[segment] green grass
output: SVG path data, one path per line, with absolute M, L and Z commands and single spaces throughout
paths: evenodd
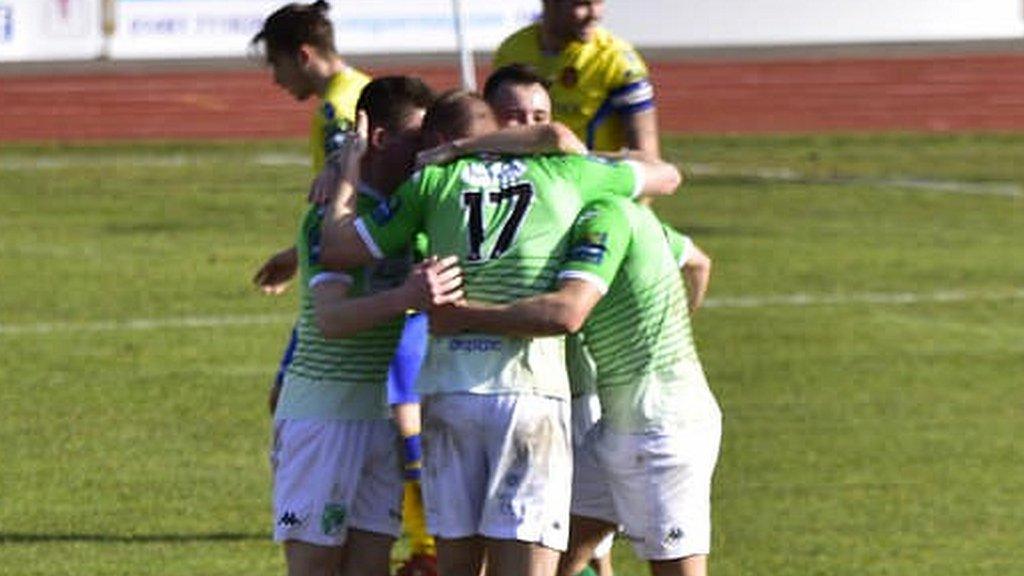
M 709 304 L 694 320 L 702 358 L 725 415 L 723 446 L 715 481 L 713 573 L 720 575 L 934 574 L 950 571 L 996 576 L 1024 573 L 1018 542 L 1024 521 L 1024 393 L 1020 388 L 1024 346 L 1024 136 L 669 137 L 665 152 L 693 174 L 680 196 L 655 205 L 666 219 L 692 234 L 716 261 Z M 295 308 L 294 296 L 263 298 L 252 292 L 247 279 L 267 253 L 291 242 L 309 169 L 286 160 L 303 157 L 301 142 L 254 144 L 134 144 L 79 147 L 7 146 L 0 148 L 0 543 L 0 574 L 281 574 L 281 553 L 269 541 L 266 391 Z M 139 320 L 255 317 L 250 324 L 196 327 L 116 324 Z M 619 575 L 647 573 L 621 542 L 616 546 Z M 893 295 L 917 297 L 919 301 L 892 304 Z

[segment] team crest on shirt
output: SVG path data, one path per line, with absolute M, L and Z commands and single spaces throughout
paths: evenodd
M 589 233 L 580 234 L 569 251 L 568 258 L 571 261 L 593 264 L 601 264 L 607 251 L 607 233 L 587 232 Z
M 576 87 L 579 81 L 579 72 L 574 66 L 566 66 L 561 72 L 559 80 L 562 85 L 567 88 L 572 88 Z

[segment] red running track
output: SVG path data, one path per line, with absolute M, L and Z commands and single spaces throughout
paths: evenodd
M 652 75 L 656 86 L 661 127 L 663 131 L 697 133 L 795 133 L 833 131 L 1024 131 L 1024 53 L 879 58 L 839 58 L 754 61 L 726 60 L 653 60 Z M 272 84 L 266 70 L 150 72 L 0 75 L 0 141 L 49 140 L 264 138 L 306 136 L 309 104 L 296 103 Z M 457 84 L 455 67 L 368 67 L 371 74 L 412 73 L 423 77 L 433 86 L 443 88 Z

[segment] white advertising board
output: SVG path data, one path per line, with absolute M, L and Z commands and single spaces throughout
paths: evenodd
M 278 0 L 119 0 L 116 11 L 116 30 L 110 45 L 110 55 L 115 58 L 244 57 L 250 39 L 259 29 L 264 18 L 285 3 Z M 338 48 L 343 53 L 442 52 L 455 50 L 451 0 L 339 0 L 332 3 L 331 17 L 335 24 Z M 530 20 L 540 10 L 537 0 L 468 0 L 466 4 L 471 44 L 478 49 L 493 49 L 501 38 Z
M 1020 0 L 642 0 L 606 0 L 606 25 L 636 45 L 646 47 L 702 47 L 748 45 L 868 43 L 875 42 L 909 42 L 1024 39 L 1024 3 Z
M 0 0 L 0 61 L 61 60 L 91 59 L 99 56 L 102 43 L 100 0 Z
M 713 47 L 718 46 L 1024 39 L 1024 0 L 606 0 L 607 26 L 639 47 Z M 165 58 L 244 57 L 249 41 L 267 15 L 284 4 L 286 0 L 0 0 L 0 61 L 92 59 L 104 53 L 114 59 Z M 451 0 L 334 0 L 331 16 L 335 23 L 339 50 L 343 53 L 453 52 L 456 48 Z M 469 44 L 474 50 L 491 50 L 510 32 L 537 17 L 541 0 L 464 0 Z M 104 43 L 102 5 L 109 4 L 114 22 L 113 35 Z

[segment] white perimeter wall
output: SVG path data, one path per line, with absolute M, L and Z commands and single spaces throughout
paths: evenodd
M 607 26 L 640 47 L 700 47 L 777 44 L 893 42 L 1024 38 L 1024 0 L 607 0 Z M 101 0 L 0 0 L 0 61 L 91 59 L 104 53 L 116 59 L 153 58 L 234 57 L 245 55 L 248 42 L 266 15 L 285 2 L 281 0 L 115 0 L 115 34 L 105 43 L 102 32 Z M 450 0 L 334 0 L 332 15 L 336 23 L 340 50 L 344 53 L 433 52 L 455 51 Z M 532 19 L 539 12 L 540 0 L 462 0 L 469 16 L 470 44 L 478 50 L 492 50 L 507 33 Z
M 790 44 L 818 44 L 996 39 L 1024 39 L 1024 0 L 642 0 L 607 0 L 606 25 L 637 45 L 649 47 Z

